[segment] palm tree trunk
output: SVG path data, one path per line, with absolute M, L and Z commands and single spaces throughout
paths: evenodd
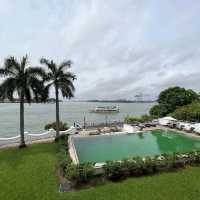
M 21 94 L 20 101 L 20 139 L 21 137 L 20 145 L 19 147 L 21 148 L 26 147 L 24 136 L 24 96 L 25 95 Z
M 60 122 L 59 115 L 59 95 L 57 85 L 55 89 L 56 89 L 55 93 L 56 91 L 56 140 L 58 140 L 59 136 L 59 126 Z

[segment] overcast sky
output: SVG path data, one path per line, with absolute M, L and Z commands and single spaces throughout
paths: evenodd
M 178 85 L 200 91 L 200 0 L 194 0 L 192 1 L 186 0 L 73 0 L 0 0 L 0 61 L 2 66 L 5 57 L 12 55 L 19 57 L 28 54 L 33 65 L 37 65 L 40 57 L 44 56 L 48 58 L 55 59 L 56 62 L 60 62 L 64 59 L 71 59 L 74 63 L 71 70 L 77 75 L 76 87 L 76 91 L 75 95 L 77 99 L 109 99 L 122 98 L 133 99 L 136 94 L 143 93 L 148 98 L 152 98 L 157 96 L 160 90 L 170 86 Z

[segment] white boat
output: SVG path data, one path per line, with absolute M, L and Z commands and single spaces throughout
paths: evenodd
M 99 113 L 115 113 L 119 112 L 119 107 L 117 106 L 97 106 L 97 107 L 91 110 L 90 111 L 90 112 Z

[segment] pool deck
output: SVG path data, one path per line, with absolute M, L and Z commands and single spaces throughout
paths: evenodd
M 94 136 L 103 135 L 120 134 L 124 133 L 124 134 L 128 132 L 126 131 L 125 131 L 122 129 L 116 132 L 111 131 L 109 132 L 110 131 L 104 132 L 98 132 L 98 129 L 84 129 L 78 132 L 80 133 L 76 136 Z M 161 128 L 158 126 L 155 127 L 143 128 L 143 130 L 142 131 L 134 132 L 135 133 L 146 131 L 157 130 Z M 106 126 L 105 128 L 107 128 Z

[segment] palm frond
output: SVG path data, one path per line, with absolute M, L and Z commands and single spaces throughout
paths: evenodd
M 16 74 L 20 72 L 21 71 L 21 67 L 19 63 L 18 64 L 17 60 L 12 56 L 10 57 L 6 59 L 5 58 L 4 67 L 7 71 L 11 71 Z
M 13 98 L 13 95 L 15 90 L 17 90 L 17 88 L 16 79 L 15 79 L 11 77 L 8 78 L 1 83 L 0 88 L 0 97 L 4 99 L 7 98 L 11 100 L 12 102 Z
M 52 72 L 48 72 L 46 75 L 45 81 L 48 82 L 54 80 L 54 78 L 55 78 L 53 73 Z
M 21 62 L 21 69 L 24 71 L 25 68 L 28 63 L 28 56 L 26 55 L 22 57 Z
M 0 68 L 0 77 L 13 76 L 17 75 L 13 72 L 8 70 L 7 70 L 4 68 Z
M 43 81 L 38 79 L 35 77 L 30 77 L 29 80 L 29 85 L 28 83 L 31 93 L 32 93 L 34 98 L 36 101 L 37 102 L 39 101 L 41 96 L 42 96 L 43 92 L 43 86 L 44 88 Z
M 48 84 L 45 86 L 44 87 L 41 94 L 41 99 L 44 103 L 49 97 L 49 92 L 50 88 L 53 84 L 54 83 L 49 83 L 51 84 Z
M 67 67 L 68 68 L 70 68 L 72 64 L 72 61 L 70 60 L 66 60 L 62 62 L 59 66 L 58 70 L 60 71 Z
M 59 74 L 59 78 L 63 78 L 68 79 L 73 81 L 76 80 L 76 76 L 71 72 L 65 72 L 67 73 L 62 72 Z
M 58 88 L 61 92 L 63 96 L 63 97 L 70 98 L 74 96 L 75 86 L 74 88 L 73 82 L 76 78 L 76 76 L 71 72 L 67 72 L 64 70 L 70 67 L 71 67 L 72 62 L 70 60 L 66 60 L 61 63 L 57 69 L 57 65 L 52 61 L 50 61 L 44 58 L 43 57 L 40 61 L 41 64 L 46 64 L 51 71 L 52 72 L 47 73 L 47 77 L 45 81 L 50 82 L 51 80 L 51 85 L 54 85 L 54 87 L 58 87 Z M 49 92 L 48 93 L 49 95 Z
M 60 89 L 64 87 L 65 88 L 66 87 L 70 87 L 72 91 L 75 91 L 75 88 L 72 81 L 68 79 L 62 78 L 60 79 L 59 79 L 57 83 L 58 83 L 58 86 Z
M 41 64 L 45 64 L 48 68 L 49 69 L 54 73 L 56 73 L 57 70 L 56 65 L 52 60 L 50 61 L 44 58 L 41 58 L 40 61 Z
M 67 98 L 71 99 L 70 98 L 74 97 L 74 92 L 70 86 L 65 86 L 67 85 L 60 87 L 61 92 L 63 97 Z
M 25 74 L 27 76 L 32 76 L 43 79 L 46 79 L 47 76 L 45 70 L 41 69 L 43 68 L 37 67 L 30 67 L 26 69 Z

